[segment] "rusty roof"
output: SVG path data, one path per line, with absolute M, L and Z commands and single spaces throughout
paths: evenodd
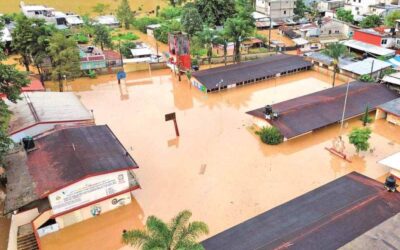
M 198 71 L 193 73 L 193 77 L 194 77 L 209 90 L 216 88 L 216 85 L 223 81 L 220 87 L 247 81 L 268 76 L 275 76 L 276 74 L 299 69 L 306 67 L 310 67 L 313 63 L 306 61 L 303 57 L 292 55 L 280 54 L 266 57 L 258 60 L 243 62 L 235 64 Z
M 91 126 L 61 129 L 50 134 L 35 140 L 37 150 L 28 153 L 27 166 L 35 186 L 36 192 L 39 197 L 45 197 L 50 193 L 87 177 L 127 169 L 138 168 L 137 164 L 106 124 L 99 126 Z
M 325 250 L 336 249 L 342 246 L 400 212 L 400 193 L 390 193 L 384 188 L 383 184 L 360 174 L 353 172 L 342 177 L 257 216 L 201 242 L 206 250 L 276 249 L 286 249 Z
M 338 86 L 296 98 L 272 105 L 273 110 L 279 113 L 279 117 L 274 120 L 267 120 L 270 124 L 278 128 L 285 138 L 289 139 L 312 131 L 337 122 L 341 120 L 346 92 L 346 84 Z M 399 95 L 382 84 L 367 83 L 355 81 L 349 84 L 349 91 L 345 115 L 345 120 L 359 115 L 364 114 L 367 104 L 370 110 L 375 110 L 377 106 L 400 97 Z M 249 114 L 261 118 L 265 120 L 264 107 L 247 112 Z

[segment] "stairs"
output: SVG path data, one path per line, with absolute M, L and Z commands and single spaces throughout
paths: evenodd
M 36 240 L 31 224 L 25 224 L 27 225 L 20 226 L 18 229 L 17 248 L 19 250 L 37 250 L 39 249 Z

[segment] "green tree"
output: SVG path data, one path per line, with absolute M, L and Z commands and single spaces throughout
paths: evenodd
M 28 85 L 29 81 L 27 78 L 27 74 L 19 71 L 15 68 L 15 65 L 9 65 L 2 63 L 6 58 L 3 52 L 3 45 L 0 41 L 0 92 L 6 95 L 7 99 L 15 103 L 19 98 L 21 92 L 21 88 Z M 12 141 L 8 136 L 9 121 L 11 113 L 8 108 L 3 99 L 0 98 L 0 163 L 7 152 Z M 0 37 L 2 36 L 1 32 L 3 29 L 4 22 L 0 21 Z
M 129 41 L 125 42 L 124 41 L 121 45 L 120 51 L 125 58 L 131 58 L 133 57 L 131 51 L 131 49 L 135 49 L 136 47 L 136 43 Z
M 396 20 L 400 19 L 400 11 L 392 11 L 394 12 L 390 12 L 387 16 L 386 14 L 385 21 L 385 25 L 389 26 L 390 27 L 395 27 L 396 25 Z
M 170 21 L 163 22 L 161 25 L 161 27 L 155 30 L 154 29 L 154 33 L 155 39 L 159 41 L 164 43 L 168 43 L 168 33 L 179 31 L 181 31 L 182 28 L 180 22 L 176 20 L 168 20 Z
M 240 50 L 242 42 L 243 41 L 253 33 L 254 29 L 253 25 L 252 25 L 247 21 L 239 17 L 236 17 L 232 18 L 228 18 L 226 22 L 225 21 L 224 30 L 225 34 L 227 35 L 234 44 L 234 61 L 236 62 L 240 62 L 241 60 L 241 55 Z
M 180 17 L 182 12 L 182 8 L 180 7 L 176 7 L 168 6 L 164 8 L 159 12 L 159 17 L 165 20 L 170 20 L 175 19 Z
M 257 136 L 258 134 L 260 138 L 263 143 L 271 145 L 275 145 L 280 144 L 283 140 L 283 136 L 280 132 L 276 127 L 263 127 L 261 130 L 256 132 Z
M 73 37 L 67 38 L 61 33 L 56 33 L 50 40 L 50 45 L 48 51 L 49 55 L 51 59 L 52 65 L 51 77 L 53 81 L 59 81 L 59 89 L 61 93 L 63 90 L 63 86 L 62 81 L 64 77 L 65 81 L 68 78 L 74 78 L 80 76 L 81 73 L 80 68 L 80 62 L 79 51 L 76 42 Z
M 360 23 L 360 27 L 365 28 L 371 28 L 380 26 L 383 23 L 381 17 L 377 15 L 372 15 L 365 17 Z
M 111 48 L 112 46 L 112 42 L 109 28 L 108 27 L 104 25 L 99 24 L 94 26 L 94 42 L 96 45 L 100 45 L 102 51 L 103 49 L 104 51 L 104 47 Z
M 197 33 L 197 37 L 199 37 L 201 41 L 207 52 L 208 63 L 211 64 L 212 53 L 213 45 L 215 41 L 215 35 L 216 35 L 214 30 L 207 27 L 205 27 L 201 32 Z
M 111 5 L 102 3 L 98 3 L 92 8 L 93 12 L 94 12 L 100 15 L 104 15 L 110 8 L 110 6 Z
M 374 78 L 369 74 L 364 74 L 360 76 L 359 79 L 360 81 L 365 82 L 373 82 L 374 80 Z
M 224 62 L 225 65 L 227 65 L 227 54 L 228 42 L 229 38 L 226 34 L 224 30 L 220 30 L 222 31 L 219 31 L 215 39 L 215 43 L 224 45 L 223 46 Z
M 355 146 L 357 153 L 361 151 L 366 151 L 368 150 L 370 146 L 369 142 L 368 142 L 371 136 L 371 130 L 367 127 L 365 128 L 354 128 L 350 134 L 349 135 L 349 142 Z
M 335 43 L 331 43 L 326 46 L 326 48 L 321 52 L 324 54 L 332 58 L 333 60 L 332 64 L 334 68 L 334 70 L 332 86 L 333 87 L 335 86 L 336 74 L 339 70 L 339 59 L 343 56 L 348 55 L 349 53 L 346 46 L 340 43 L 336 42 Z
M 181 23 L 183 29 L 189 36 L 189 38 L 193 36 L 196 32 L 198 32 L 202 30 L 202 19 L 197 9 L 189 6 L 190 7 L 184 7 L 182 12 Z
M 344 8 L 340 8 L 336 10 L 336 17 L 340 20 L 346 22 L 352 23 L 354 21 L 354 17 L 351 11 L 352 10 L 345 10 Z
M 154 24 L 158 24 L 160 23 L 160 19 L 155 17 L 143 17 L 141 18 L 136 18 L 133 23 L 134 27 L 136 28 L 143 33 L 146 33 L 147 31 L 147 26 L 150 25 Z
M 30 70 L 29 66 L 33 63 L 32 56 L 32 52 L 38 45 L 38 40 L 43 30 L 46 22 L 42 19 L 32 19 L 28 18 L 21 14 L 16 17 L 16 24 L 15 28 L 12 33 L 13 41 L 12 45 L 16 52 L 22 56 L 20 61 L 25 67 L 26 71 Z
M 236 12 L 235 7 L 235 0 L 196 0 L 195 5 L 204 23 L 205 23 L 212 27 L 217 25 L 218 26 L 223 25 L 226 19 L 233 16 Z
M 124 243 L 139 247 L 144 250 L 164 249 L 167 250 L 194 250 L 205 249 L 195 240 L 201 236 L 209 233 L 208 226 L 203 222 L 197 221 L 189 222 L 191 215 L 192 215 L 190 211 L 184 210 L 171 220 L 171 222 L 167 224 L 155 216 L 149 216 L 146 222 L 146 230 L 135 230 L 124 232 L 122 238 Z
M 131 22 L 134 20 L 134 17 L 132 13 L 130 5 L 128 1 L 129 0 L 121 0 L 121 4 L 119 6 L 117 10 L 117 17 L 120 22 L 124 25 L 125 29 L 129 29 L 130 27 Z
M 305 11 L 306 13 L 307 8 L 303 0 L 296 0 L 295 4 L 294 13 L 296 15 L 299 17 L 304 17 L 305 15 Z

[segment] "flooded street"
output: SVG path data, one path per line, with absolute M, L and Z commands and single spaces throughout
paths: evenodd
M 115 76 L 101 76 L 96 79 L 81 79 L 68 83 L 68 89 L 77 93 L 86 107 L 93 110 L 97 124 L 108 124 L 119 139 L 130 152 L 140 167 L 136 172 L 143 189 L 134 191 L 138 206 L 130 206 L 134 213 L 144 224 L 146 217 L 153 214 L 167 221 L 184 208 L 193 211 L 193 219 L 205 221 L 209 226 L 211 236 L 241 222 L 320 186 L 352 171 L 356 171 L 378 180 L 387 173 L 387 169 L 377 163 L 381 158 L 400 150 L 400 138 L 399 127 L 395 127 L 382 120 L 376 121 L 371 125 L 373 132 L 371 142 L 373 151 L 357 156 L 353 146 L 346 144 L 346 153 L 350 156 L 352 164 L 330 154 L 324 147 L 331 146 L 332 139 L 339 134 L 339 126 L 334 125 L 277 146 L 263 145 L 255 134 L 253 118 L 244 113 L 250 110 L 331 87 L 331 78 L 314 71 L 305 72 L 235 89 L 207 95 L 190 86 L 184 76 L 181 83 L 168 70 L 129 74 L 126 82 L 118 86 Z M 57 249 L 55 241 L 63 242 L 68 239 L 70 249 L 78 249 L 82 242 L 81 238 L 90 234 L 90 230 L 77 232 L 68 228 L 57 233 L 42 238 L 42 249 Z M 125 220 L 111 238 L 96 236 L 100 246 L 96 244 L 96 249 L 120 249 L 119 230 L 127 225 Z M 181 137 L 176 138 L 172 122 L 165 122 L 164 115 L 171 112 L 176 112 Z M 75 226 L 94 227 L 99 232 L 103 229 L 90 220 Z M 346 133 L 356 126 L 361 126 L 361 121 L 353 120 L 346 125 Z M 114 218 L 110 216 L 109 224 L 113 223 Z

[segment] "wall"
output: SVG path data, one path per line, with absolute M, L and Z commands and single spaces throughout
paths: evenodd
M 345 9 L 347 10 L 351 10 L 353 15 L 356 16 L 363 15 L 369 13 L 369 6 L 377 4 L 381 1 L 379 0 L 347 0 L 345 5 Z
M 381 39 L 383 39 L 379 36 L 374 35 L 359 31 L 355 30 L 354 33 L 353 39 L 356 40 L 360 41 L 374 45 L 379 46 L 381 46 Z
M 390 114 L 387 114 L 387 118 L 386 119 L 387 121 L 396 125 L 399 125 L 400 127 L 400 117 Z
M 60 216 L 55 219 L 58 224 L 60 229 L 64 228 L 70 225 L 95 217 L 124 205 L 131 203 L 131 193 L 127 192 L 118 196 L 108 199 L 92 205 L 88 206 L 67 214 Z
M 7 250 L 17 250 L 17 241 L 18 227 L 32 222 L 39 214 L 37 208 L 20 213 L 14 215 L 14 213 L 11 218 L 11 222 L 9 234 L 9 239 L 8 243 Z

